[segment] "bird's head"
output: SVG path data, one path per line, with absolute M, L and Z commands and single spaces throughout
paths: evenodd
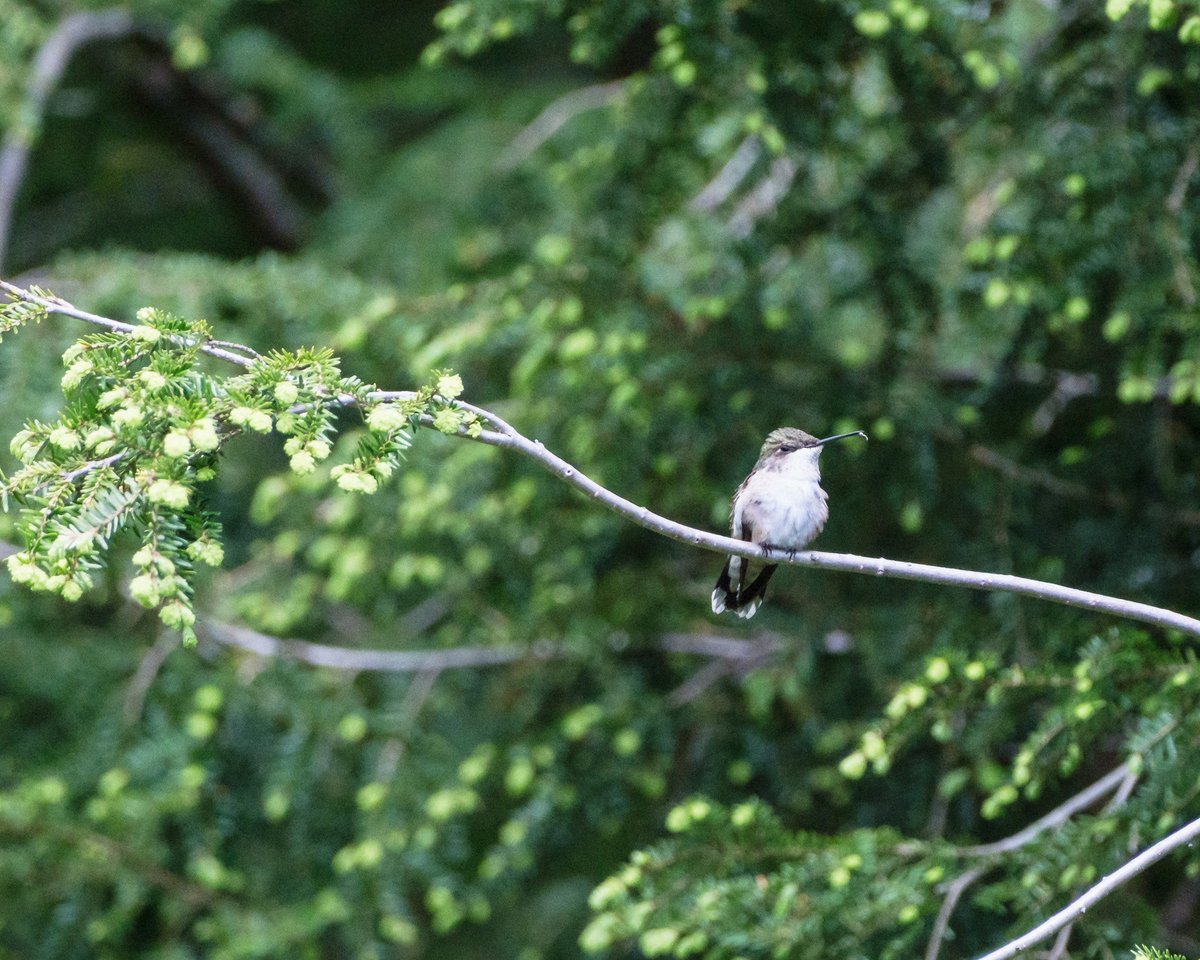
M 784 456 L 800 451 L 811 451 L 810 455 L 814 460 L 819 456 L 822 447 L 826 444 L 849 437 L 856 436 L 868 439 L 864 431 L 854 431 L 819 439 L 798 428 L 783 427 L 774 430 L 767 436 L 760 453 L 760 461 L 775 456 Z

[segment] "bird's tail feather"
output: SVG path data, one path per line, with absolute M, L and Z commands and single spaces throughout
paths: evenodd
M 726 561 L 712 594 L 712 608 L 715 613 L 720 613 L 727 609 L 734 611 L 738 616 L 747 619 L 754 615 L 764 599 L 767 586 L 777 566 L 773 564 L 766 565 L 749 585 L 739 590 L 735 590 L 730 575 L 730 562 Z
M 730 563 L 727 559 L 712 593 L 711 601 L 713 612 L 719 614 L 729 607 L 736 609 L 736 603 L 729 603 L 734 599 L 735 595 L 730 577 Z

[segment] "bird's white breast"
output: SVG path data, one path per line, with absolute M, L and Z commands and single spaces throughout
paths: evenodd
M 817 460 L 820 450 L 802 450 L 768 463 L 751 475 L 734 505 L 732 524 L 735 536 L 746 537 L 745 527 L 755 542 L 766 543 L 787 549 L 801 549 L 817 536 L 828 518 L 827 495 L 819 485 L 820 475 Z

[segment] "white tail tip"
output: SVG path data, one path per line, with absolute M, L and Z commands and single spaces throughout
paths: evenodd
M 757 597 L 734 611 L 738 616 L 744 619 L 748 619 L 754 616 L 762 602 L 763 597 Z

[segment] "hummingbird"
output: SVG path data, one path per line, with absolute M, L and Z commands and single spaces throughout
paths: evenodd
M 828 518 L 828 495 L 820 486 L 819 457 L 825 444 L 853 436 L 868 437 L 860 430 L 819 439 L 799 429 L 784 427 L 772 431 L 765 440 L 754 468 L 735 492 L 731 506 L 731 536 L 757 544 L 795 552 L 807 546 L 822 530 Z M 752 618 L 763 601 L 766 588 L 778 564 L 766 564 L 752 577 L 750 560 L 734 556 L 728 558 L 712 593 L 712 609 L 715 614 L 730 609 L 743 618 Z

